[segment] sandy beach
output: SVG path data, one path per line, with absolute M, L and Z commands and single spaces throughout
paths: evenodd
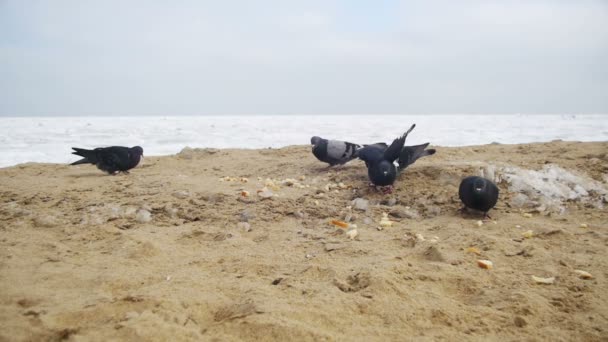
M 91 166 L 28 163 L 0 170 L 0 341 L 77 340 L 218 340 L 315 340 L 346 341 L 395 340 L 608 341 L 608 199 L 608 143 L 557 142 L 511 145 L 496 144 L 453 148 L 436 146 L 436 155 L 419 160 L 398 177 L 393 194 L 385 195 L 369 187 L 365 165 L 357 160 L 332 170 L 312 156 L 309 145 L 257 150 L 185 149 L 175 156 L 149 157 L 128 175 L 109 176 Z M 492 220 L 482 222 L 476 213 L 459 213 L 458 183 L 466 175 L 482 175 L 496 180 L 501 192 L 497 206 L 490 213 Z M 491 260 L 492 269 L 480 268 L 477 260 Z M 331 223 L 332 219 L 347 222 L 346 228 Z M 391 223 L 379 225 L 384 213 Z

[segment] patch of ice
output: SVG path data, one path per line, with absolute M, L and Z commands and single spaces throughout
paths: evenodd
M 529 204 L 531 202 L 530 201 L 529 197 L 522 193 L 518 193 L 518 194 L 512 197 L 510 202 L 511 206 L 515 207 L 516 208 L 522 208 Z
M 495 182 L 500 182 L 500 178 L 497 177 L 496 172 L 496 167 L 491 164 L 487 164 L 489 165 L 485 165 L 485 167 L 481 168 L 480 172 L 480 176 L 487 179 L 491 180 Z
M 520 193 L 511 200 L 516 207 L 535 206 L 539 211 L 564 212 L 563 201 L 575 201 L 585 203 L 590 203 L 597 208 L 602 208 L 608 192 L 603 184 L 577 172 L 567 170 L 555 164 L 547 164 L 540 170 L 532 170 L 509 166 L 498 169 L 500 178 L 508 183 L 510 191 Z
M 134 216 L 137 212 L 137 208 L 136 208 L 132 206 L 129 206 L 125 208 L 123 213 L 124 217 L 129 217 Z
M 122 209 L 119 204 L 111 203 L 107 203 L 101 206 L 92 206 L 87 209 L 81 220 L 80 224 L 85 225 L 90 225 L 94 226 L 103 224 L 110 220 L 116 219 L 121 217 L 122 213 Z

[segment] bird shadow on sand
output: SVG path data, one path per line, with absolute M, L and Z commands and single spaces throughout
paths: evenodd
M 483 212 L 474 210 L 474 209 L 467 208 L 465 209 L 458 209 L 454 212 L 455 216 L 460 217 L 464 219 L 479 220 L 490 220 L 496 218 L 493 216 L 488 216 L 487 218 Z
M 349 172 L 354 170 L 357 169 L 357 165 L 341 165 L 339 166 L 322 166 L 320 167 L 316 166 L 312 167 L 309 169 L 312 173 L 321 174 L 331 172 Z
M 110 177 L 120 177 L 129 176 L 127 175 L 121 174 L 115 175 L 111 175 L 106 173 L 98 172 L 87 172 L 85 173 L 71 174 L 66 177 L 75 178 L 89 178 Z

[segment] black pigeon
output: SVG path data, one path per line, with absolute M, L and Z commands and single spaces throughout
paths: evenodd
M 478 176 L 470 176 L 463 179 L 459 187 L 459 197 L 466 208 L 478 210 L 484 213 L 484 217 L 490 218 L 487 212 L 496 205 L 499 194 L 499 189 L 492 181 Z
M 312 151 L 313 155 L 319 160 L 327 163 L 331 166 L 344 164 L 357 157 L 357 152 L 361 147 L 360 145 L 349 142 L 336 140 L 328 140 L 317 136 L 311 137 Z
M 69 165 L 89 164 L 93 164 L 97 166 L 97 168 L 110 174 L 116 174 L 120 172 L 128 173 L 128 171 L 138 165 L 143 155 L 143 148 L 139 146 L 132 147 L 112 146 L 111 147 L 97 148 L 90 150 L 78 148 L 71 148 L 74 150 L 73 154 L 83 157 L 83 158 Z
M 411 128 L 400 137 L 394 140 L 388 148 L 385 148 L 379 144 L 369 145 L 362 148 L 357 153 L 359 158 L 365 162 L 368 170 L 368 176 L 373 185 L 380 186 L 392 186 L 398 174 L 398 170 L 394 163 L 400 156 L 402 150 L 407 136 L 415 127 L 415 123 Z

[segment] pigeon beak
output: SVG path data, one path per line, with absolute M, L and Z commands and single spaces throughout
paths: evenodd
M 383 172 L 384 176 L 387 176 L 388 172 L 389 171 L 385 171 Z

